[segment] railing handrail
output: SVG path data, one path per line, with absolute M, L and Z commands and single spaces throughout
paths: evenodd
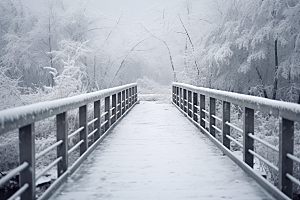
M 198 87 L 187 84 L 174 82 L 172 86 L 179 86 L 183 88 L 187 89 L 193 92 L 200 92 L 210 97 L 240 105 L 253 109 L 261 111 L 272 115 L 276 117 L 282 117 L 291 120 L 296 121 L 300 121 L 300 105 L 295 103 L 286 102 L 275 100 L 268 99 L 260 97 L 230 92 L 213 89 L 206 88 L 202 87 Z
M 300 186 L 300 180 L 293 176 L 293 162 L 300 163 L 300 159 L 294 155 L 294 123 L 300 121 L 300 105 L 293 103 L 279 101 L 241 94 L 194 86 L 181 83 L 172 83 L 172 103 L 193 123 L 200 128 L 201 132 L 207 135 L 210 140 L 224 153 L 229 157 L 271 194 L 278 199 L 290 199 L 293 195 L 293 184 Z M 255 136 L 255 110 L 270 114 L 279 119 L 279 143 L 277 147 Z M 253 170 L 254 164 L 254 157 L 263 162 L 274 170 L 278 172 L 278 188 L 259 175 Z M 254 140 L 270 148 L 278 154 L 278 166 L 262 156 L 255 152 Z M 231 104 L 240 105 L 243 110 L 243 127 L 242 129 L 230 122 L 231 118 Z M 243 156 L 242 160 L 231 152 L 231 141 L 242 148 Z M 221 101 L 222 105 L 220 111 L 222 116 L 220 119 L 216 114 L 216 100 Z M 238 132 L 239 137 L 242 136 L 243 143 L 241 143 L 231 135 L 231 128 Z M 216 130 L 220 135 L 220 141 L 216 137 Z M 220 128 L 217 127 L 216 119 L 218 122 Z M 204 110 L 208 107 L 209 110 Z
M 11 130 L 19 128 L 23 126 L 58 114 L 70 110 L 74 109 L 110 95 L 120 92 L 127 88 L 137 86 L 136 82 L 135 83 L 129 84 L 117 87 L 102 90 L 90 93 L 84 94 L 79 95 L 51 101 L 47 101 L 33 104 L 4 110 L 0 111 L 0 135 Z
M 36 181 L 45 173 L 55 166 L 57 166 L 57 178 L 45 192 L 38 199 L 48 199 L 52 194 L 66 179 L 71 174 L 75 171 L 86 158 L 109 133 L 116 124 L 138 103 L 137 92 L 137 84 L 133 83 L 113 88 L 103 90 L 95 92 L 57 100 L 44 102 L 0 111 L 0 135 L 11 130 L 19 129 L 19 167 L 13 169 L 5 176 L 0 179 L 0 186 L 4 185 L 6 182 L 19 173 L 20 175 L 20 189 L 12 195 L 9 199 L 14 199 L 20 195 L 21 200 L 25 199 L 32 200 L 36 199 L 35 191 L 36 187 Z M 56 136 L 57 142 L 53 144 L 41 152 L 36 155 L 35 148 L 35 122 L 48 118 L 56 115 Z M 57 158 L 36 175 L 36 160 L 53 150 L 56 150 Z M 80 128 L 69 134 L 68 131 L 68 112 L 74 109 L 78 109 L 78 122 Z M 77 149 L 80 155 L 77 159 L 70 167 L 68 161 L 69 154 Z M 76 134 L 80 140 L 69 149 L 69 139 Z M 93 104 L 93 111 L 89 114 L 93 114 L 93 119 L 88 121 L 88 104 Z

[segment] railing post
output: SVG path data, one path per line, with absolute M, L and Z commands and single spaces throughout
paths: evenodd
M 181 87 L 180 90 L 180 95 L 179 93 L 180 97 L 180 107 L 182 111 L 183 109 L 183 91 Z
M 129 88 L 129 109 L 132 105 L 132 88 Z
M 191 113 L 192 104 L 191 106 L 192 100 L 192 95 L 191 91 L 188 91 L 188 116 L 191 117 L 192 117 L 192 111 Z
M 286 174 L 288 173 L 293 176 L 293 161 L 287 157 L 287 153 L 292 154 L 293 154 L 294 142 L 294 122 L 284 118 L 280 118 L 279 121 L 279 189 L 284 193 L 291 198 L 293 197 L 293 184 L 291 180 L 287 178 Z
M 107 114 L 105 116 L 105 121 L 107 121 L 105 124 L 105 133 L 109 128 L 111 123 L 110 116 L 111 118 L 110 105 L 110 96 L 106 96 L 108 97 L 105 97 L 105 112 L 107 112 Z
M 176 87 L 176 105 L 179 106 L 179 87 Z
M 62 159 L 57 165 L 57 176 L 60 177 L 68 168 L 68 134 L 67 130 L 68 130 L 67 116 L 67 112 L 63 112 L 63 113 L 56 115 L 57 133 L 56 131 L 57 137 L 57 141 L 63 140 L 63 143 L 57 147 L 57 158 L 62 157 Z
M 113 95 L 112 96 L 112 111 L 111 109 L 112 113 L 111 116 L 113 116 L 111 119 L 111 124 L 113 124 L 116 120 L 116 114 L 117 108 L 116 103 L 117 105 L 116 101 L 117 103 L 116 94 L 115 94 Z
M 127 111 L 129 107 L 129 98 L 128 100 L 129 95 L 129 91 L 130 90 L 126 89 L 126 106 L 125 110 Z
M 253 156 L 250 152 L 249 154 L 249 150 L 254 150 L 254 141 L 250 136 L 249 138 L 249 133 L 255 134 L 254 133 L 254 110 L 246 107 L 244 107 L 244 111 L 243 134 L 243 159 L 246 164 L 252 168 L 253 168 Z
M 101 122 L 101 112 L 100 114 L 101 106 L 101 101 L 99 100 L 97 101 L 95 101 L 94 104 L 94 118 L 98 118 L 98 120 L 94 122 L 94 129 L 98 129 L 94 134 L 94 141 L 95 141 L 100 138 Z
M 132 106 L 135 102 L 135 87 L 132 87 Z
M 80 131 L 80 140 L 83 140 L 83 142 L 80 146 L 80 155 L 82 155 L 88 148 L 88 134 L 87 117 L 87 105 L 86 105 L 79 107 L 79 127 L 84 127 L 84 129 Z
M 205 119 L 205 113 L 201 110 L 205 110 L 205 95 L 200 94 L 200 127 L 201 125 L 204 129 L 205 127 L 205 121 L 202 119 Z
M 121 116 L 122 105 L 121 100 L 121 92 L 119 92 L 117 98 L 117 105 L 118 103 L 117 110 L 117 118 L 118 120 Z
M 225 101 L 223 101 L 223 107 L 222 111 L 223 109 L 222 116 L 222 141 L 223 145 L 229 149 L 230 149 L 230 141 L 226 136 L 226 135 L 230 135 L 230 128 L 227 124 L 226 126 L 226 122 L 230 122 L 230 103 Z
M 195 106 L 198 106 L 198 93 L 194 92 L 193 95 L 193 120 L 196 122 L 198 122 L 198 118 L 197 114 L 198 108 Z
M 136 85 L 135 88 L 135 102 L 137 102 L 138 98 L 138 94 L 137 91 L 138 93 L 137 87 Z
M 187 112 L 187 100 L 186 102 L 187 98 L 187 90 L 185 89 L 183 89 L 183 98 L 184 104 L 183 105 L 184 109 L 183 109 L 186 114 Z
M 210 97 L 210 101 L 209 106 L 210 106 L 209 113 L 209 131 L 212 136 L 215 137 L 215 129 L 212 127 L 215 126 L 216 122 L 215 124 L 215 118 L 211 116 L 213 115 L 216 115 L 216 113 L 215 109 L 216 105 L 215 98 Z
M 122 97 L 121 110 L 122 111 L 121 114 L 122 116 L 125 112 L 125 107 L 126 109 L 125 101 L 126 103 L 125 96 L 125 91 L 126 90 L 122 91 Z
M 172 89 L 172 95 L 173 99 L 172 97 L 174 103 L 176 103 L 176 99 L 175 96 L 176 98 L 175 89 L 176 88 L 173 84 Z
M 21 196 L 21 200 L 35 200 L 35 137 L 34 124 L 30 124 L 28 125 L 20 128 L 19 131 L 19 142 L 20 164 L 22 164 L 26 161 L 28 163 L 28 167 L 21 172 L 19 178 L 20 176 L 19 184 L 21 188 L 23 186 L 28 183 L 29 187 Z

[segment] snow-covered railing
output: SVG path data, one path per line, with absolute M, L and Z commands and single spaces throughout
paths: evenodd
M 0 135 L 12 130 L 19 129 L 19 159 L 20 165 L 11 171 L 5 176 L 0 179 L 0 186 L 4 184 L 19 173 L 19 181 L 20 189 L 8 199 L 14 199 L 20 196 L 22 200 L 32 200 L 36 199 L 36 182 L 39 178 L 53 167 L 57 165 L 57 173 L 58 177 L 42 195 L 39 199 L 48 199 L 54 191 L 65 181 L 68 175 L 74 172 L 83 161 L 96 147 L 106 136 L 111 128 L 137 103 L 137 83 L 126 85 L 63 99 L 39 103 L 26 106 L 9 109 L 0 112 Z M 47 148 L 43 151 L 37 154 L 35 152 L 35 122 L 48 118 L 56 115 L 56 129 L 57 142 Z M 55 149 L 57 150 L 57 159 L 43 169 L 40 173 L 36 174 L 36 170 L 35 166 L 36 160 Z M 79 108 L 79 129 L 71 133 L 68 133 L 68 119 L 67 115 L 68 111 Z M 79 148 L 80 157 L 76 160 L 72 166 L 68 167 L 68 154 Z M 79 142 L 68 150 L 68 140 L 79 133 Z M 93 116 L 93 120 L 87 122 L 87 108 L 90 103 L 94 105 Z M 104 100 L 104 112 L 101 108 L 101 101 Z M 93 130 L 88 134 L 89 126 L 93 125 Z M 89 139 L 92 139 L 92 144 L 88 144 Z
M 207 135 L 215 145 L 216 145 L 238 165 L 249 174 L 263 187 L 271 194 L 278 199 L 289 199 L 293 197 L 293 184 L 300 186 L 300 182 L 293 174 L 293 162 L 300 164 L 300 159 L 294 155 L 294 123 L 300 121 L 300 105 L 292 103 L 278 101 L 246 95 L 194 86 L 186 84 L 176 83 L 172 83 L 172 100 L 174 105 L 189 118 L 189 120 L 199 127 L 203 133 Z M 254 111 L 260 111 L 274 116 L 279 118 L 279 148 L 254 135 L 254 120 L 255 116 Z M 254 163 L 254 157 L 267 165 L 274 170 L 278 172 L 279 176 L 279 189 L 264 178 L 253 169 Z M 254 147 L 254 141 L 266 146 L 272 150 L 278 153 L 278 165 L 274 164 L 255 152 Z M 243 108 L 243 129 L 240 128 L 230 122 L 230 112 L 231 104 L 235 104 Z M 230 149 L 230 142 L 234 143 L 238 146 L 242 148 L 243 154 L 243 160 L 239 159 Z M 232 128 L 244 138 L 242 144 L 230 135 Z M 222 101 L 221 112 L 221 117 L 217 117 L 216 110 L 216 100 Z M 220 141 L 216 139 L 216 133 L 220 133 Z M 217 124 L 221 124 L 221 128 L 217 128 Z M 205 98 L 208 100 L 207 106 Z

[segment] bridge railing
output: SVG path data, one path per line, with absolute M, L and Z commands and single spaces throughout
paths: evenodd
M 14 199 L 20 196 L 22 200 L 32 200 L 36 199 L 36 181 L 45 173 L 55 166 L 57 166 L 57 179 L 51 185 L 42 195 L 39 199 L 47 199 L 66 179 L 69 174 L 73 173 L 76 169 L 83 161 L 96 147 L 105 137 L 110 129 L 137 103 L 137 84 L 136 83 L 126 85 L 63 99 L 39 103 L 26 106 L 9 109 L 0 112 L 0 135 L 9 131 L 19 129 L 19 166 L 12 170 L 5 176 L 0 179 L 0 186 L 4 184 L 19 173 L 19 181 L 20 189 L 8 199 Z M 35 122 L 48 118 L 56 115 L 56 132 L 57 142 L 50 146 L 42 152 L 36 154 L 35 149 Z M 40 173 L 36 174 L 36 160 L 53 150 L 57 150 L 57 159 L 43 169 Z M 68 119 L 67 112 L 73 109 L 79 109 L 79 129 L 71 133 L 68 133 Z M 72 166 L 68 167 L 68 155 L 79 147 L 80 157 L 74 162 Z M 69 139 L 79 134 L 79 142 L 69 149 L 68 148 Z M 93 120 L 88 121 L 87 105 L 91 103 L 94 108 L 93 115 Z M 104 100 L 104 112 L 102 108 L 101 100 Z M 93 124 L 93 129 L 89 134 L 88 130 Z M 92 145 L 88 144 L 89 139 L 92 139 Z
M 279 199 L 289 199 L 293 197 L 293 184 L 300 186 L 300 182 L 293 174 L 293 162 L 300 164 L 300 159 L 294 155 L 294 123 L 300 121 L 300 105 L 292 103 L 276 101 L 263 98 L 240 94 L 193 86 L 188 84 L 172 83 L 172 100 L 174 105 L 180 110 L 210 138 L 217 146 L 237 164 L 250 175 L 262 186 L 275 197 Z M 279 145 L 275 146 L 254 135 L 254 126 L 255 110 L 269 114 L 279 118 Z M 253 169 L 254 161 L 254 157 L 263 162 L 271 168 L 279 173 L 279 189 L 269 182 Z M 269 148 L 278 153 L 278 165 L 276 165 L 266 159 L 254 151 L 254 141 Z M 230 122 L 230 110 L 231 104 L 236 104 L 243 108 L 243 127 L 241 128 Z M 240 159 L 230 151 L 230 141 L 241 147 L 243 152 L 243 160 Z M 242 144 L 231 136 L 231 128 L 241 133 L 243 140 Z M 222 101 L 221 111 L 223 117 L 217 117 L 216 110 L 216 100 Z M 221 133 L 221 141 L 216 139 L 216 132 Z M 221 127 L 218 128 L 216 124 L 221 124 Z M 206 104 L 206 98 L 208 103 Z

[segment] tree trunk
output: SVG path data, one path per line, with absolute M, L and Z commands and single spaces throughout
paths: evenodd
M 272 99 L 276 100 L 274 99 L 276 99 L 278 84 L 278 53 L 277 38 L 275 41 L 275 47 L 274 45 L 275 51 L 275 73 L 274 78 L 273 91 L 273 95 Z

